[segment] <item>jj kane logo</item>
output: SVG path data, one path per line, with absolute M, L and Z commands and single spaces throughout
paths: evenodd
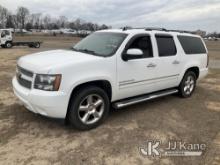
M 154 157 L 159 156 L 157 157 L 164 156 L 201 156 L 203 152 L 204 152 L 206 148 L 206 144 L 202 143 L 189 143 L 181 141 L 167 141 L 169 142 L 165 144 L 165 148 L 163 144 L 163 148 L 162 146 L 162 142 L 158 140 L 152 141 L 154 140 L 149 140 L 151 141 L 146 141 L 143 145 L 139 147 L 140 154 L 144 156 L 152 156 Z

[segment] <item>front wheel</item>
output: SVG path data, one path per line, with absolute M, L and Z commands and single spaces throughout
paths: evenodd
M 69 121 L 76 129 L 83 130 L 88 130 L 96 127 L 102 123 L 106 118 L 108 114 L 109 110 L 109 105 L 110 105 L 108 96 L 104 90 L 98 87 L 92 86 L 88 86 L 84 88 L 82 88 L 76 92 L 73 96 L 71 100 L 70 107 L 69 111 L 67 115 Z
M 7 42 L 5 45 L 6 48 L 11 48 L 13 46 L 11 42 Z
M 196 85 L 196 76 L 194 72 L 190 71 L 188 71 L 184 76 L 179 86 L 179 93 L 181 97 L 186 98 L 191 96 L 195 89 Z

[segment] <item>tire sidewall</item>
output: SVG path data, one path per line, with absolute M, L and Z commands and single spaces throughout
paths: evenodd
M 76 94 L 74 94 L 71 100 L 69 113 L 67 114 L 68 116 L 69 121 L 76 129 L 83 130 L 87 130 L 95 128 L 103 122 L 106 118 L 108 116 L 110 104 L 109 99 L 105 91 L 98 87 L 92 86 L 88 86 L 76 92 Z M 98 95 L 103 98 L 104 102 L 104 106 L 105 106 L 103 114 L 101 118 L 95 123 L 87 125 L 82 122 L 79 118 L 78 113 L 78 109 L 81 102 L 86 96 L 91 95 L 89 94 L 94 94 Z
M 181 96 L 185 98 L 190 97 L 193 93 L 196 87 L 196 76 L 194 72 L 190 71 L 188 71 L 184 76 L 179 87 L 180 92 Z M 191 93 L 190 94 L 186 94 L 184 90 L 185 84 L 186 79 L 190 76 L 192 76 L 194 80 L 194 87 Z

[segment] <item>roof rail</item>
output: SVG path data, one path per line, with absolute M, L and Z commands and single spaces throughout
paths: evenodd
M 193 34 L 193 32 L 191 31 L 179 30 L 169 30 L 167 31 L 174 32 L 185 33 L 189 33 Z
M 147 31 L 151 31 L 153 30 L 162 31 L 169 31 L 167 29 L 163 28 L 149 27 L 145 28 L 143 28 Z
M 148 31 L 156 30 L 161 31 L 166 31 L 168 30 L 164 28 L 150 27 L 139 27 L 135 28 L 129 27 L 125 27 L 121 28 L 123 31 L 130 30 L 134 29 L 132 30 L 138 29 L 142 29 Z
M 172 32 L 187 33 L 193 34 L 194 33 L 190 31 L 180 30 L 171 30 L 163 28 L 151 27 L 145 27 L 139 28 L 141 27 L 137 28 L 128 27 L 124 27 L 120 29 L 124 30 L 123 31 L 135 29 L 142 29 L 147 31 L 151 31 L 155 30 L 159 31 Z

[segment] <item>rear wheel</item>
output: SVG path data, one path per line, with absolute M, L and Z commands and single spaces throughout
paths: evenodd
M 38 42 L 34 44 L 35 49 L 36 48 L 40 48 L 40 43 Z
M 188 71 L 184 76 L 179 86 L 179 92 L 181 97 L 186 98 L 191 96 L 195 89 L 196 85 L 196 76 L 194 72 L 190 71 Z
M 87 86 L 89 87 L 82 88 L 75 93 L 71 100 L 71 102 L 69 112 L 67 115 L 69 122 L 76 128 L 80 130 L 88 130 L 96 127 L 102 123 L 106 118 L 108 114 L 109 110 L 109 99 L 105 91 L 102 89 L 98 87 L 92 86 Z

